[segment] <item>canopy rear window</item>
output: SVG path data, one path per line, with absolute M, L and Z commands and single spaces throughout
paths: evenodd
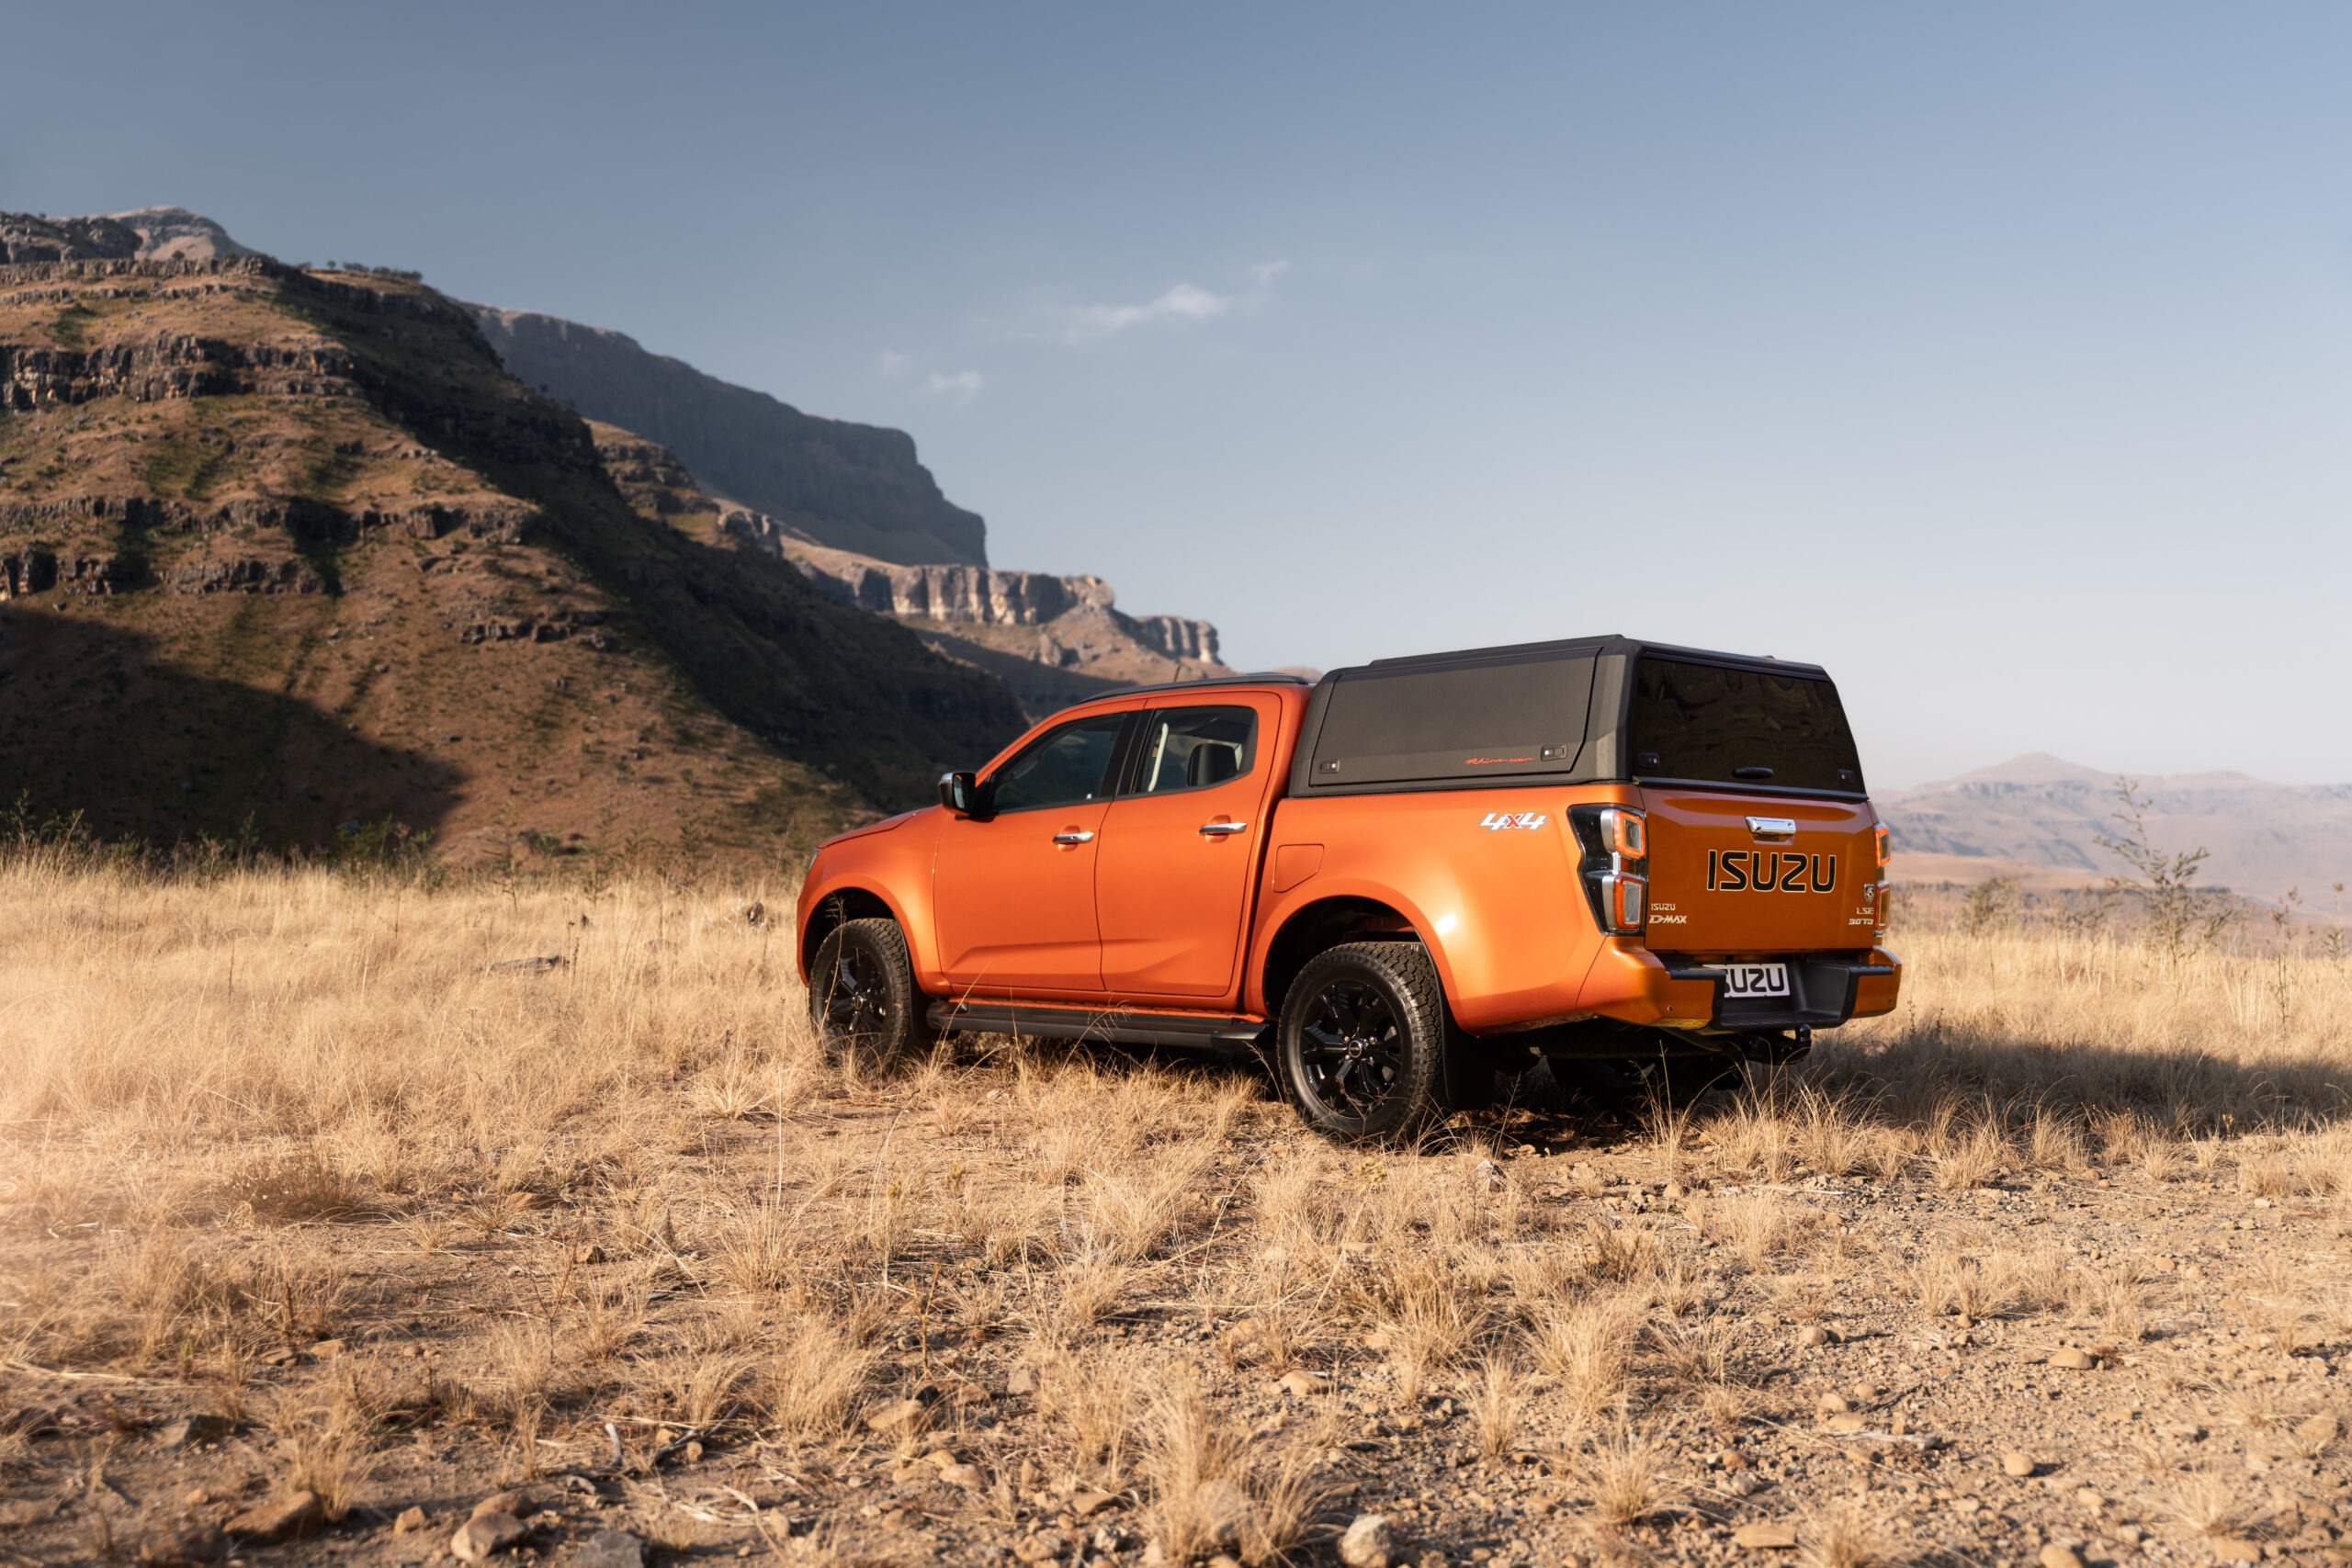
M 1629 726 L 1634 776 L 1748 787 L 1860 794 L 1864 787 L 1856 747 L 1835 687 L 1828 680 L 1645 655 L 1639 660 Z
M 1595 657 L 1586 650 L 1565 656 L 1555 652 L 1385 671 L 1376 665 L 1345 671 L 1332 687 L 1314 746 L 1309 787 L 1469 780 L 1566 773 L 1574 765 L 1585 736 Z

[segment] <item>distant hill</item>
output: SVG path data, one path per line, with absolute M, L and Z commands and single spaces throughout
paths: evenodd
M 918 457 L 913 439 L 900 431 L 812 416 L 767 395 L 709 377 L 684 361 L 650 353 L 620 333 L 527 311 L 472 306 L 486 336 L 513 375 L 594 420 L 636 433 L 672 450 L 709 494 L 782 520 L 816 543 L 890 562 L 986 564 L 985 525 L 980 515 L 951 504 Z
M 1877 807 L 1892 828 L 1899 874 L 1921 880 L 1972 880 L 1970 874 L 2007 862 L 2032 872 L 2036 882 L 2066 877 L 2074 886 L 2099 883 L 2120 867 L 2097 837 L 2120 830 L 2112 816 L 2120 805 L 2113 775 L 2036 753 L 1950 780 L 1876 797 Z M 2141 778 L 2141 795 L 2154 803 L 2146 819 L 2152 841 L 2165 851 L 2210 850 L 2199 882 L 2268 901 L 2298 887 L 2315 909 L 2330 905 L 2332 884 L 2352 882 L 2352 785 L 2290 785 L 2264 782 L 2235 772 Z
M 1024 722 L 1001 681 L 937 655 L 894 620 L 841 605 L 763 548 L 631 503 L 580 416 L 508 375 L 468 310 L 397 274 L 304 272 L 254 254 L 139 260 L 141 213 L 116 219 L 0 220 L 0 805 L 24 795 L 36 812 L 78 813 L 98 832 L 166 841 L 194 834 L 315 846 L 356 825 L 391 820 L 425 830 L 461 859 L 655 843 L 769 852 L 926 796 L 938 770 L 980 761 Z M 164 243 L 213 243 L 182 223 Z

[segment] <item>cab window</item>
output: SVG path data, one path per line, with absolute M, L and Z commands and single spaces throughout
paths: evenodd
M 989 784 L 991 808 L 998 813 L 1068 806 L 1105 798 L 1109 792 L 1107 776 L 1127 714 L 1113 713 L 1077 720 L 1048 732 L 992 775 Z
M 1155 711 L 1148 716 L 1136 750 L 1132 794 L 1157 794 L 1211 787 L 1249 773 L 1254 765 L 1256 712 L 1248 706 L 1206 706 Z

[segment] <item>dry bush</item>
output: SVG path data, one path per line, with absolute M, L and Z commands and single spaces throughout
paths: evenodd
M 1680 1490 L 1668 1472 L 1674 1455 L 1671 1442 L 1622 1417 L 1616 1423 L 1589 1434 L 1581 1450 L 1572 1458 L 1570 1468 L 1602 1524 L 1619 1529 L 1641 1522 L 1678 1499 Z
M 1135 1453 L 1138 1416 L 1138 1382 L 1134 1365 L 1123 1356 L 1082 1356 L 1058 1353 L 1038 1369 L 1037 1408 L 1057 1428 L 1074 1464 L 1116 1485 L 1126 1473 Z
M 874 1352 L 854 1342 L 841 1328 L 820 1317 L 803 1317 L 788 1325 L 771 1353 L 752 1370 L 752 1402 L 773 1429 L 801 1437 L 829 1434 L 843 1428 L 873 1368 Z
M 1655 1323 L 1648 1326 L 1649 1342 L 1662 1365 L 1677 1382 L 1698 1387 L 1726 1384 L 1733 1381 L 1735 1365 L 1741 1344 L 1741 1335 L 1735 1326 L 1719 1321 L 1710 1320 L 1691 1324 Z
M 1882 1526 L 1860 1502 L 1848 1498 L 1807 1512 L 1800 1525 L 1800 1562 L 1807 1568 L 1870 1568 L 1889 1560 L 1891 1548 Z
M 1435 1257 L 1414 1256 L 1387 1267 L 1363 1286 L 1374 1330 L 1395 1371 L 1398 1400 L 1408 1405 L 1418 1403 L 1429 1377 L 1457 1363 L 1487 1323 L 1487 1310 L 1479 1292 L 1455 1269 Z
M 1590 1416 L 1617 1405 L 1627 1394 L 1637 1318 L 1629 1303 L 1617 1297 L 1598 1297 L 1572 1303 L 1555 1303 L 1540 1308 L 1532 1326 L 1532 1348 L 1540 1369 L 1557 1381 L 1559 1400 L 1573 1413 Z
M 1514 1358 L 1506 1350 L 1495 1349 L 1482 1359 L 1471 1397 L 1478 1453 L 1489 1461 L 1498 1460 L 1512 1450 L 1531 1398 L 1527 1378 Z
M 1145 1520 L 1169 1560 L 1182 1562 L 1220 1551 L 1231 1552 L 1254 1568 L 1283 1560 L 1304 1542 L 1330 1491 L 1317 1479 L 1312 1452 L 1298 1447 L 1275 1450 L 1251 1442 L 1210 1407 L 1195 1375 L 1184 1371 L 1165 1376 L 1152 1394 L 1142 1466 L 1151 1492 Z

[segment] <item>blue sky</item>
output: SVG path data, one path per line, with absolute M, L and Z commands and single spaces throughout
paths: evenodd
M 1393 653 L 1608 630 L 1822 660 L 1838 675 L 1881 787 L 1944 775 L 2032 750 L 2147 774 L 2227 767 L 2294 782 L 2352 781 L 2352 11 L 2318 6 L 398 6 L 6 7 L 10 134 L 0 141 L 0 208 L 66 213 L 182 203 L 282 257 L 415 266 L 448 292 L 599 323 L 814 412 L 906 427 L 951 497 L 986 514 L 996 564 L 1106 575 L 1126 608 L 1213 618 L 1235 663 L 1330 665 Z

